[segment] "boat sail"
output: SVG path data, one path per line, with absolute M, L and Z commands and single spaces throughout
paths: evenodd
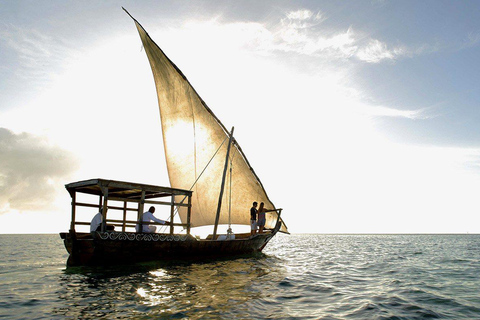
M 211 225 L 215 223 L 217 207 L 228 144 L 229 132 L 197 93 L 180 69 L 171 61 L 137 21 L 124 9 L 134 21 L 150 64 L 155 82 L 160 112 L 166 160 L 171 187 L 185 189 L 193 188 L 191 227 Z M 250 225 L 249 209 L 253 201 L 264 202 L 266 208 L 275 209 L 274 205 L 267 195 L 263 186 L 244 154 L 237 141 L 234 139 L 228 162 L 230 192 L 224 192 L 223 201 L 229 204 L 221 207 L 218 224 L 230 224 Z M 275 210 L 266 214 L 266 228 L 274 228 L 279 214 Z M 179 215 L 182 222 L 187 220 L 187 208 L 179 208 Z M 287 233 L 287 228 L 283 221 L 279 231 Z
M 158 260 L 233 256 L 261 252 L 278 231 L 289 233 L 280 216 L 282 209 L 277 209 L 268 197 L 262 184 L 250 165 L 238 143 L 233 137 L 233 127 L 230 133 L 200 97 L 183 74 L 153 41 L 140 24 L 133 17 L 152 69 L 158 96 L 166 160 L 171 187 L 165 187 L 113 180 L 93 179 L 74 182 L 65 186 L 72 199 L 71 222 L 69 232 L 59 233 L 69 254 L 67 266 L 99 264 L 124 263 Z M 265 233 L 239 233 L 223 235 L 217 235 L 218 224 L 250 225 L 249 209 L 253 201 L 263 202 L 270 211 L 266 215 Z M 170 215 L 167 232 L 147 233 L 142 226 L 136 231 L 138 225 L 164 225 L 159 222 L 145 222 L 142 218 L 146 205 L 165 205 L 170 207 Z M 80 208 L 97 208 L 102 221 L 101 226 L 93 229 L 91 223 L 79 219 Z M 213 234 L 204 239 L 191 235 L 191 228 L 214 225 Z M 92 232 L 78 232 L 76 226 L 90 226 Z M 175 209 L 179 212 L 181 223 L 174 222 Z M 85 194 L 89 196 L 90 202 L 81 201 Z M 175 228 L 183 228 L 181 232 L 175 234 Z M 94 203 L 91 196 L 99 198 Z

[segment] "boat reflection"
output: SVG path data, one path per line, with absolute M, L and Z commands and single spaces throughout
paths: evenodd
M 131 266 L 103 267 L 83 267 L 66 269 L 60 279 L 62 289 L 58 294 L 69 306 L 55 308 L 52 313 L 67 317 L 87 319 L 112 316 L 124 318 L 148 316 L 200 318 L 205 317 L 221 317 L 248 312 L 256 302 L 268 297 L 270 285 L 282 281 L 285 277 L 285 269 L 281 260 L 275 257 L 262 254 L 260 255 L 234 259 L 216 261 L 179 262 L 138 264 Z

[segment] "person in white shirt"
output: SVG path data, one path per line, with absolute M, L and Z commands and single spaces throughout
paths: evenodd
M 155 208 L 153 207 L 154 206 L 150 207 L 148 211 L 144 213 L 143 214 L 141 219 L 144 224 L 142 224 L 144 233 L 155 233 L 157 227 L 146 224 L 151 221 L 152 221 L 163 224 L 171 224 L 167 221 L 165 221 L 157 218 L 152 214 L 155 212 Z M 136 231 L 139 232 L 140 228 L 140 224 L 136 224 Z
M 101 226 L 103 222 L 103 217 L 102 213 L 103 209 L 101 208 L 100 207 L 100 211 L 95 215 L 91 221 L 90 228 L 90 232 L 101 231 Z M 106 226 L 106 230 L 111 231 L 115 230 L 114 229 L 114 226 L 108 225 Z

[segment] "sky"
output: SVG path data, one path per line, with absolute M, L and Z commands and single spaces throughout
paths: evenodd
M 55 233 L 69 230 L 70 198 L 63 185 L 74 181 L 101 178 L 168 186 L 156 92 L 150 67 L 134 24 L 121 7 L 125 7 L 143 26 L 153 39 L 182 71 L 202 98 L 227 128 L 235 126 L 235 136 L 274 204 L 283 210 L 283 217 L 291 233 L 480 233 L 480 4 L 476 1 L 137 1 L 53 1 L 43 2 L 19 0 L 2 2 L 0 12 L 0 233 Z

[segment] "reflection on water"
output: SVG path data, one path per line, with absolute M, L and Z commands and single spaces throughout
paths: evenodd
M 52 313 L 71 318 L 97 318 L 112 315 L 116 318 L 168 317 L 193 319 L 207 317 L 227 317 L 231 314 L 236 316 L 243 314 L 252 316 L 251 306 L 258 300 L 267 299 L 270 293 L 272 283 L 280 283 L 284 278 L 284 264 L 275 256 L 260 255 L 256 256 L 229 260 L 188 263 L 153 263 L 119 267 L 70 268 L 60 277 L 61 285 L 60 298 L 68 302 L 66 307 L 55 308 Z

